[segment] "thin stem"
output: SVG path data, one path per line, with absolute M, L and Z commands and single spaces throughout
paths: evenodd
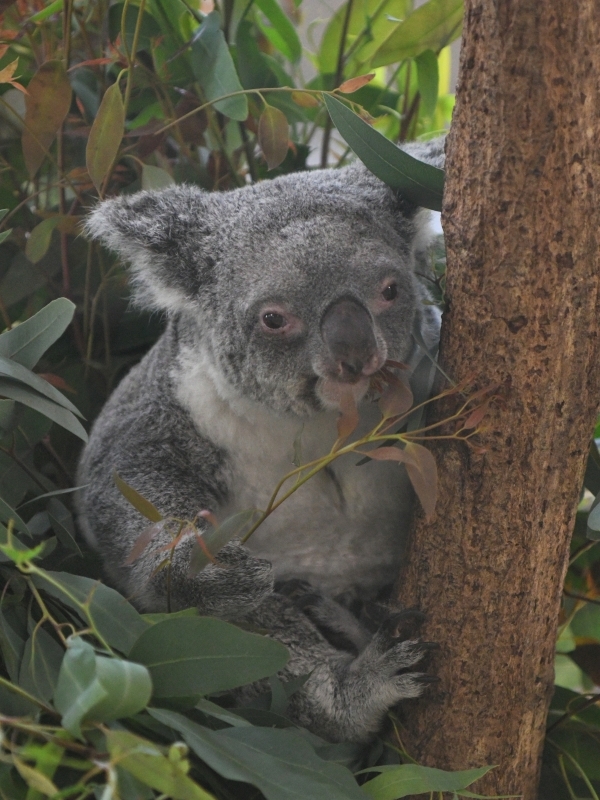
M 563 594 L 567 597 L 574 599 L 579 600 L 596 605 L 600 605 L 600 599 L 592 598 L 580 593 L 571 591 L 563 588 Z
M 587 699 L 581 705 L 574 709 L 566 711 L 566 712 L 547 728 L 547 734 L 571 717 L 575 716 L 587 708 L 600 702 L 600 696 L 595 694 L 587 697 Z
M 346 12 L 344 18 L 338 50 L 336 69 L 334 80 L 334 88 L 340 85 L 342 80 L 345 60 L 344 55 L 348 30 L 352 12 L 353 0 L 347 0 Z M 323 135 L 321 154 L 321 168 L 327 168 L 330 138 L 332 127 L 332 121 L 329 115 L 326 119 Z
M 143 16 L 146 3 L 146 0 L 140 0 L 139 8 L 134 33 L 132 45 L 132 51 L 128 58 L 128 71 L 126 87 L 124 99 L 124 112 L 126 117 L 132 89 L 136 55 Z M 123 16 L 126 11 L 128 0 L 126 0 L 123 11 Z

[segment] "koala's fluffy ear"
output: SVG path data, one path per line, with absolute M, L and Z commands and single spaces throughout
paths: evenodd
M 218 203 L 214 196 L 192 186 L 177 186 L 157 192 L 144 191 L 128 196 L 123 196 L 100 203 L 89 216 L 86 226 L 86 233 L 120 255 L 132 267 L 135 302 L 143 306 L 165 310 L 178 310 L 198 296 L 203 286 L 211 282 L 214 259 L 210 254 L 210 244 L 212 229 L 211 220 L 216 222 L 214 206 Z

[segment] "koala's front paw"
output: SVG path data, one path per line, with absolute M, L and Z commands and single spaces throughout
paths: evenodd
M 219 551 L 216 558 L 217 564 L 207 566 L 197 575 L 199 598 L 199 608 L 203 614 L 233 618 L 242 616 L 258 606 L 273 590 L 273 574 L 270 562 L 251 556 L 249 550 L 236 542 L 230 542 Z

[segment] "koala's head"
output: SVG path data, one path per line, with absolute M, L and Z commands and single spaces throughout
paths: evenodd
M 429 246 L 428 213 L 406 202 L 359 164 L 343 169 L 297 173 L 224 193 L 208 193 L 192 186 L 179 186 L 156 192 L 142 192 L 102 203 L 90 214 L 87 232 L 120 254 L 131 265 L 136 302 L 186 319 L 195 333 L 192 340 L 234 395 L 250 398 L 279 412 L 303 415 L 338 405 L 341 394 L 350 387 L 358 401 L 367 391 L 370 378 L 388 358 L 403 361 L 411 351 L 411 330 L 422 314 L 425 294 L 414 273 L 417 257 Z M 415 154 L 439 166 L 444 144 L 438 139 Z

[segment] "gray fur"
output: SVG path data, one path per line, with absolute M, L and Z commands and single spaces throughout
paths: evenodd
M 119 494 L 112 480 L 113 469 L 167 515 L 192 519 L 200 509 L 209 509 L 220 518 L 250 507 L 264 508 L 277 481 L 292 468 L 293 443 L 300 430 L 304 462 L 324 454 L 336 438 L 337 393 L 346 377 L 344 342 L 339 341 L 348 307 L 368 330 L 349 346 L 356 372 L 355 393 L 360 400 L 370 364 L 414 358 L 411 331 L 416 324 L 429 344 L 436 339 L 439 320 L 413 270 L 428 246 L 427 212 L 407 204 L 359 164 L 347 168 L 294 174 L 227 193 L 208 194 L 190 185 L 120 197 L 100 204 L 90 215 L 87 231 L 131 264 L 136 302 L 168 313 L 167 330 L 148 355 L 119 385 L 97 420 L 79 466 L 79 483 L 87 485 L 78 498 L 80 523 L 89 541 L 100 551 L 109 580 L 145 611 L 165 610 L 166 570 L 153 574 L 171 537 L 162 532 L 132 565 L 123 564 L 146 522 Z M 303 689 L 294 695 L 291 710 L 296 720 L 332 740 L 366 741 L 378 729 L 387 710 L 399 700 L 421 694 L 421 673 L 398 674 L 419 662 L 425 649 L 415 641 L 399 642 L 383 631 L 373 635 L 333 599 L 344 596 L 346 602 L 374 598 L 397 574 L 412 497 L 403 469 L 377 461 L 356 469 L 357 458 L 344 457 L 306 484 L 266 521 L 245 548 L 232 542 L 218 554 L 222 566 L 211 565 L 192 578 L 187 575 L 193 539 L 184 540 L 175 551 L 170 584 L 173 608 L 196 606 L 204 613 L 258 625 L 289 646 L 292 656 L 286 675 L 311 674 Z M 321 599 L 312 605 L 312 616 L 272 587 L 274 579 L 307 581 Z M 258 313 L 269 307 L 282 310 L 297 326 L 285 337 L 260 328 Z M 416 147 L 418 157 L 439 165 L 444 152 L 440 140 Z M 331 646 L 322 627 L 347 636 L 356 653 Z M 387 307 L 380 298 L 387 278 L 397 283 L 398 297 Z M 361 404 L 365 430 L 379 417 L 370 404 Z M 327 314 L 327 335 L 320 329 Z

